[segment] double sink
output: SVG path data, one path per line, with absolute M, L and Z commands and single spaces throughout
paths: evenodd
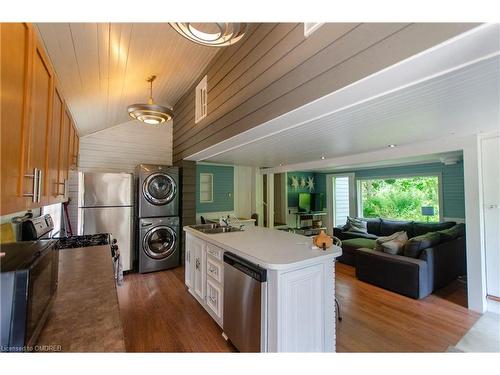
M 189 227 L 193 229 L 197 230 L 203 233 L 210 234 L 226 233 L 231 232 L 236 232 L 243 231 L 243 229 L 237 227 L 229 226 L 222 226 L 219 224 L 199 224 L 195 225 L 190 225 Z

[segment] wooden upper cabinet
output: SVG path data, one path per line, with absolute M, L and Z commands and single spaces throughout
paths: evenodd
M 50 130 L 48 155 L 49 163 L 47 177 L 47 183 L 46 188 L 50 198 L 50 203 L 55 203 L 60 201 L 60 193 L 61 189 L 59 183 L 59 148 L 64 112 L 64 101 L 60 92 L 57 86 L 55 86 L 53 94 L 52 117 L 51 128 Z
M 54 74 L 51 67 L 40 40 L 35 38 L 32 64 L 31 85 L 31 89 L 28 95 L 30 104 L 29 109 L 28 141 L 24 143 L 24 166 L 23 193 L 26 195 L 31 194 L 35 194 L 34 200 L 32 198 L 29 207 L 38 207 L 49 203 L 49 194 L 46 190 L 47 184 L 47 176 L 49 160 L 48 156 L 49 140 L 52 116 L 52 97 L 54 81 Z
M 30 25 L 21 23 L 1 23 L 0 27 L 1 43 L 1 65 L 0 69 L 1 97 L 1 178 L 1 193 L 0 214 L 4 214 L 22 211 L 26 208 L 26 199 L 22 195 L 21 188 L 23 156 L 22 152 L 23 140 L 28 137 L 24 132 L 28 120 L 27 115 L 27 108 L 29 104 L 26 100 L 26 94 L 28 90 L 29 76 L 28 78 L 33 33 Z
M 73 161 L 75 169 L 78 167 L 79 159 L 79 137 L 75 127 L 75 134 L 74 147 L 73 158 L 74 156 L 74 161 Z
M 75 132 L 74 125 L 73 121 L 71 121 L 69 129 L 69 144 L 68 161 L 68 165 L 69 169 L 73 169 L 74 165 L 73 164 L 74 142 Z
M 65 184 L 68 178 L 68 169 L 76 163 L 79 141 L 72 119 L 62 94 L 55 84 L 55 74 L 41 42 L 31 25 L 24 23 L 0 23 L 1 51 L 0 81 L 1 89 L 1 200 L 0 215 L 18 212 L 65 200 Z
M 70 138 L 71 118 L 68 109 L 65 107 L 64 109 L 62 127 L 60 134 L 59 145 L 59 170 L 58 174 L 59 194 L 65 196 L 67 192 L 65 188 L 68 179 L 69 161 L 69 154 Z

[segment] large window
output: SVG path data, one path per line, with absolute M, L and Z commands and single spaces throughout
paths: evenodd
M 427 221 L 434 222 L 439 221 L 441 205 L 439 199 L 439 180 L 438 176 L 417 176 L 413 177 L 364 179 L 358 180 L 358 194 L 360 213 L 364 218 L 379 217 L 387 219 L 402 220 Z

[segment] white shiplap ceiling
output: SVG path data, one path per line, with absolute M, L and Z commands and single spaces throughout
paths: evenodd
M 193 43 L 182 37 L 166 23 L 39 23 L 37 26 L 55 70 L 66 100 L 81 135 L 86 135 L 130 120 L 127 113 L 127 106 L 134 103 L 141 103 L 147 100 L 149 87 L 145 79 L 152 74 L 158 75 L 153 87 L 154 102 L 162 105 L 173 106 L 199 76 L 218 50 Z
M 323 156 L 328 159 L 346 155 L 362 153 L 386 148 L 390 144 L 402 145 L 455 135 L 471 134 L 498 130 L 500 122 L 500 58 L 496 56 L 491 58 L 452 72 L 332 114 L 305 123 L 301 125 L 257 140 L 204 160 L 210 162 L 261 167 L 275 167 L 281 164 L 288 165 L 318 160 Z

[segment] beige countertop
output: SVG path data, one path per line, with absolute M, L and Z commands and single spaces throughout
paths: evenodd
M 110 245 L 59 250 L 59 281 L 57 294 L 47 321 L 39 336 L 37 345 L 52 345 L 56 351 L 69 352 L 125 352 L 123 331 L 120 318 L 118 300 L 114 277 Z

